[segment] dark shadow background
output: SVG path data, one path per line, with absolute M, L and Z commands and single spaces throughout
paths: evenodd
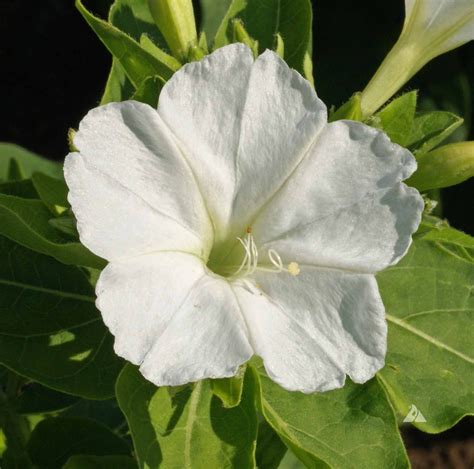
M 111 60 L 108 53 L 75 9 L 72 0 L 0 0 L 0 76 L 2 95 L 0 106 L 0 140 L 14 142 L 52 159 L 61 160 L 68 151 L 66 137 L 68 128 L 76 126 L 88 110 L 97 105 L 105 83 Z M 329 106 L 342 104 L 354 92 L 364 87 L 399 34 L 404 17 L 403 0 L 382 1 L 378 0 L 315 0 L 314 43 L 315 77 L 318 93 Z M 459 104 L 459 81 L 461 76 L 474 89 L 474 42 L 431 62 L 405 89 L 419 89 L 421 106 L 428 108 L 434 103 L 439 109 L 455 111 L 472 122 L 472 93 L 467 103 L 468 111 Z M 474 235 L 473 215 L 474 185 L 472 180 L 442 192 L 443 214 L 456 227 Z M 472 451 L 474 440 L 469 444 L 466 439 L 472 433 L 472 419 L 465 419 L 456 428 L 437 437 L 421 434 L 412 428 L 405 431 L 404 436 L 409 446 L 430 448 L 434 445 L 449 445 L 450 441 L 465 441 Z M 106 17 L 111 0 L 87 0 L 86 5 L 99 16 Z M 427 467 L 464 467 L 451 465 L 442 451 L 437 452 L 441 462 L 439 466 L 432 460 Z M 469 138 L 474 139 L 471 125 Z

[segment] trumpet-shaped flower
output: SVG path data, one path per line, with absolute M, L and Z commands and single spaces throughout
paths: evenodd
M 115 353 L 140 366 L 142 374 L 156 385 L 178 385 L 206 378 L 230 377 L 255 354 L 263 358 L 268 375 L 286 389 L 307 392 L 327 390 L 343 386 L 347 374 L 356 382 L 366 382 L 384 364 L 387 325 L 374 273 L 398 261 L 403 256 L 420 221 L 423 203 L 418 192 L 401 183 L 417 168 L 411 153 L 390 142 L 386 134 L 357 122 L 343 121 L 328 124 L 326 108 L 307 81 L 269 50 L 255 60 L 249 48 L 237 43 L 217 50 L 203 60 L 183 66 L 162 89 L 158 109 L 133 101 L 110 104 L 88 112 L 73 140 L 79 151 L 66 157 L 65 176 L 82 243 L 109 262 L 96 285 L 97 305 L 115 340 Z
M 474 39 L 474 0 L 405 0 L 406 15 L 402 32 L 396 44 L 387 56 L 377 72 L 362 94 L 361 103 L 363 113 L 366 117 L 371 114 L 386 102 L 394 94 L 417 72 L 426 64 L 434 58 L 460 46 Z

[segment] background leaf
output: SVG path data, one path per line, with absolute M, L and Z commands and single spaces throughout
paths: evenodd
M 61 469 L 71 455 L 95 455 L 100 456 L 111 455 L 130 455 L 130 450 L 126 442 L 105 427 L 93 420 L 55 417 L 41 421 L 33 431 L 28 444 L 28 452 L 33 463 L 41 469 Z
M 117 399 L 128 421 L 140 467 L 144 468 L 169 467 L 183 467 L 196 469 L 221 468 L 254 468 L 254 456 L 257 427 L 257 418 L 254 397 L 255 385 L 252 374 L 246 375 L 244 391 L 240 405 L 231 409 L 225 409 L 219 399 L 212 394 L 210 383 L 206 380 L 172 394 L 165 388 L 158 388 L 144 379 L 136 367 L 127 364 L 117 380 Z
M 53 216 L 40 200 L 26 199 L 0 194 L 0 213 L 2 220 L 0 227 L 0 234 L 5 236 L 30 249 L 53 257 L 66 264 L 81 265 L 102 269 L 105 265 L 105 261 L 95 255 L 78 242 L 72 242 L 61 235 L 49 222 Z
M 76 267 L 63 265 L 52 258 L 28 250 L 0 236 L 0 255 L 3 260 L 0 264 L 0 362 L 17 373 L 56 390 L 92 399 L 104 399 L 112 396 L 115 380 L 123 363 L 112 350 L 112 338 L 106 329 L 94 304 L 95 298 L 94 292 L 84 273 Z
M 10 159 L 15 159 L 24 177 L 28 178 L 32 176 L 34 172 L 40 172 L 56 178 L 62 178 L 62 165 L 42 157 L 17 145 L 9 143 L 0 143 L 0 180 L 7 180 Z
M 79 0 L 76 0 L 76 5 L 79 11 L 100 39 L 109 50 L 115 58 L 119 60 L 127 76 L 135 88 L 138 88 L 143 81 L 149 76 L 158 75 L 166 80 L 170 78 L 173 73 L 165 64 L 159 61 L 152 55 L 147 52 L 132 38 L 114 26 L 92 15 L 82 4 Z
M 439 111 L 433 111 L 431 112 L 424 112 L 417 115 L 414 120 L 412 132 L 407 145 L 411 150 L 417 153 L 424 153 L 429 151 L 441 143 L 453 133 L 465 120 L 449 112 Z
M 72 456 L 63 467 L 63 469 L 135 469 L 138 467 L 136 462 L 133 458 L 124 456 L 100 456 L 78 455 L 76 456 Z
M 269 379 L 262 368 L 258 368 L 261 387 L 261 407 L 264 417 L 289 448 L 307 467 L 365 468 L 380 468 L 387 467 L 408 468 L 409 465 L 397 427 L 393 411 L 380 384 L 374 379 L 363 385 L 357 385 L 347 381 L 343 389 L 308 395 L 296 392 L 288 392 Z
M 377 278 L 388 315 L 389 329 L 389 344 L 385 367 L 378 375 L 389 394 L 393 404 L 403 419 L 408 412 L 412 403 L 422 412 L 427 422 L 412 422 L 416 426 L 426 432 L 438 432 L 448 429 L 464 416 L 474 412 L 474 359 L 472 355 L 472 329 L 474 309 L 473 287 L 474 283 L 474 239 L 441 224 L 438 229 L 429 230 L 415 241 L 406 256 L 399 264 L 380 273 Z

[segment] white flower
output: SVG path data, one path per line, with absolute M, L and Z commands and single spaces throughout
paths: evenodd
M 474 39 L 474 0 L 405 0 L 406 15 L 402 32 L 397 42 L 387 56 L 361 96 L 361 105 L 364 116 L 369 116 L 381 106 L 403 86 L 418 71 L 431 60 Z
M 255 61 L 249 49 L 239 43 L 222 48 L 201 61 L 185 65 L 162 89 L 158 110 L 133 101 L 111 104 L 92 110 L 82 122 L 73 142 L 80 152 L 67 155 L 64 174 L 70 189 L 69 199 L 76 216 L 82 242 L 95 253 L 110 261 L 97 282 L 97 305 L 115 339 L 115 352 L 138 366 L 145 377 L 157 385 L 177 385 L 206 378 L 229 377 L 255 354 L 262 357 L 269 376 L 287 389 L 311 392 L 342 387 L 347 373 L 355 382 L 364 382 L 383 366 L 386 347 L 386 321 L 374 274 L 402 258 L 420 221 L 423 203 L 419 193 L 400 182 L 414 172 L 417 163 L 409 152 L 394 144 L 382 132 L 356 122 L 344 121 L 327 124 L 326 108 L 307 81 L 269 50 Z

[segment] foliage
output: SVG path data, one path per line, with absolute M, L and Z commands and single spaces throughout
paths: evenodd
M 398 427 L 414 403 L 427 420 L 411 423 L 424 432 L 435 433 L 449 429 L 465 416 L 474 414 L 472 345 L 474 264 L 474 239 L 427 213 L 404 260 L 377 275 L 387 314 L 389 342 L 385 366 L 374 379 L 364 384 L 346 383 L 343 389 L 311 395 L 285 391 L 268 378 L 260 361 L 254 358 L 235 378 L 202 381 L 179 388 L 158 388 L 146 381 L 134 366 L 125 363 L 113 352 L 112 339 L 95 306 L 94 284 L 105 262 L 80 244 L 60 165 L 15 145 L 0 144 L 0 297 L 0 419 L 8 446 L 0 460 L 1 468 L 155 468 L 159 467 L 214 468 L 290 467 L 295 458 L 307 467 L 363 468 L 410 467 Z M 311 46 L 312 9 L 309 0 L 201 0 L 203 23 L 199 43 L 174 56 L 143 0 L 115 0 L 108 21 L 97 18 L 78 0 L 78 10 L 114 58 L 101 103 L 134 99 L 156 107 L 163 84 L 185 63 L 237 39 L 249 43 L 259 52 L 272 47 L 294 68 L 312 81 Z M 463 124 L 463 119 L 450 112 L 419 109 L 417 92 L 412 91 L 396 98 L 365 122 L 386 132 L 392 140 L 414 152 L 423 169 L 409 182 L 423 191 L 439 187 L 439 171 L 430 170 L 431 156 L 446 147 L 437 148 Z M 330 116 L 331 120 L 346 119 L 363 120 L 358 92 Z M 452 160 L 443 167 L 445 186 L 460 182 L 445 172 L 460 170 Z

